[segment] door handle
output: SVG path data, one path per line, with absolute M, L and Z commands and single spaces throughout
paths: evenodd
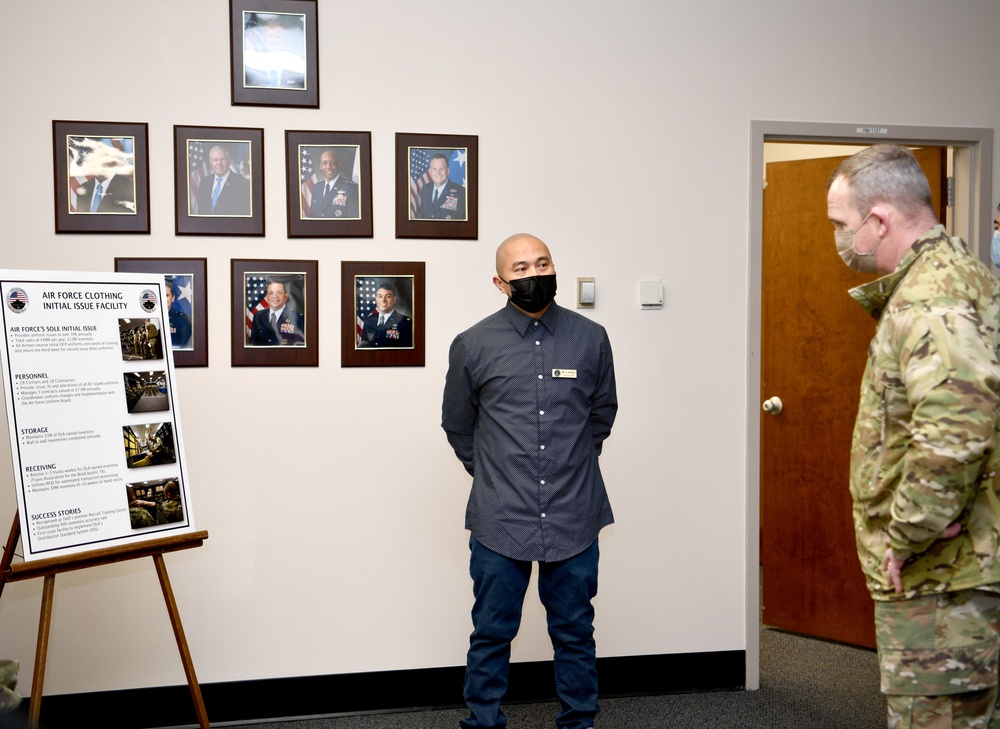
M 762 406 L 763 411 L 773 416 L 780 414 L 783 408 L 783 404 L 780 398 L 776 396 L 774 396 L 765 401 Z

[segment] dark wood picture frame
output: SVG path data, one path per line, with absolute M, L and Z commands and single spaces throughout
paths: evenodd
M 206 127 L 174 125 L 175 208 L 176 235 L 221 235 L 264 236 L 264 157 L 263 128 Z M 219 149 L 224 151 L 229 161 L 229 174 L 218 198 L 215 211 L 201 212 L 199 205 L 209 208 L 215 174 L 210 161 Z
M 341 261 L 342 319 L 342 366 L 425 366 L 425 262 L 395 262 Z M 363 346 L 360 342 L 365 320 L 371 312 L 370 305 L 380 284 L 391 281 L 397 289 L 404 288 L 400 283 L 409 283 L 409 290 L 397 293 L 397 305 L 403 314 L 403 303 L 409 312 L 412 346 Z
M 366 132 L 302 131 L 286 130 L 285 135 L 285 147 L 288 237 L 373 237 L 371 158 L 371 133 Z M 330 195 L 312 194 L 314 183 L 317 190 L 321 190 L 324 174 L 321 168 L 327 152 L 331 152 L 338 163 L 339 180 L 346 178 L 344 186 L 338 185 Z
M 396 133 L 396 238 L 408 238 L 478 239 L 478 136 Z M 435 156 L 442 154 L 449 159 L 449 175 L 447 184 L 452 186 L 451 190 L 445 190 L 440 202 L 432 204 L 421 193 L 431 181 L 430 167 Z M 457 178 L 463 171 L 464 167 L 464 182 L 460 183 Z M 423 215 L 423 209 L 434 209 L 430 215 Z
M 230 0 L 232 105 L 273 106 L 319 108 L 319 81 L 317 0 Z
M 232 331 L 231 360 L 232 366 L 318 366 L 319 337 L 318 316 L 318 260 L 232 259 Z M 291 314 L 302 316 L 301 327 L 295 325 L 290 333 L 302 339 L 302 343 L 289 346 L 269 345 L 256 345 L 251 343 L 252 318 L 257 311 L 266 310 L 259 298 L 266 290 L 268 281 L 281 281 L 290 295 Z M 252 288 L 256 293 L 250 294 Z
M 191 330 L 191 348 L 172 349 L 174 365 L 178 367 L 208 367 L 208 337 L 207 258 L 135 258 L 115 257 L 115 271 L 120 272 L 155 273 L 178 276 L 190 276 L 191 292 L 183 292 L 174 298 L 182 313 L 190 318 Z M 167 326 L 171 325 L 168 311 L 165 317 Z
M 55 233 L 150 234 L 148 145 L 148 123 L 98 122 L 53 120 L 54 197 Z M 95 202 L 98 184 L 102 188 Z M 113 173 L 110 179 L 104 176 Z M 94 210 L 89 209 L 92 201 Z

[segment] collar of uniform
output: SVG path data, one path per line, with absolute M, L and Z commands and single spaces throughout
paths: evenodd
M 893 293 L 902 279 L 906 276 L 912 266 L 925 251 L 939 244 L 961 245 L 958 239 L 951 239 L 943 225 L 939 224 L 925 232 L 906 252 L 896 269 L 890 274 L 852 289 L 848 292 L 875 320 L 879 319 Z
M 505 313 L 508 320 L 521 336 L 525 336 L 536 320 L 540 322 L 551 333 L 555 332 L 556 324 L 558 317 L 558 306 L 554 301 L 541 317 L 535 317 L 525 314 L 514 306 L 508 299 L 505 309 Z

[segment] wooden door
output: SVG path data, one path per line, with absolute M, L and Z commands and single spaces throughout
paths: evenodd
M 873 605 L 860 569 L 854 539 L 849 486 L 850 443 L 868 345 L 876 324 L 848 294 L 847 290 L 875 276 L 852 272 L 839 259 L 826 209 L 826 180 L 844 157 L 767 164 L 764 196 L 762 292 L 761 392 L 764 400 L 777 395 L 784 405 L 779 415 L 761 414 L 761 559 L 763 578 L 763 622 L 767 625 L 852 644 L 874 647 Z M 928 148 L 917 153 L 930 181 L 936 210 L 940 208 L 944 149 Z

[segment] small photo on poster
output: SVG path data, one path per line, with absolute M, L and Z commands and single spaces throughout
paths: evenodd
M 176 477 L 158 480 L 127 483 L 126 494 L 132 530 L 153 526 L 184 521 L 184 513 L 179 486 Z
M 145 360 L 158 360 L 163 358 L 160 322 L 159 318 L 128 319 L 119 319 L 119 328 L 122 357 L 124 361 Z
M 176 461 L 172 424 L 168 422 L 158 423 L 140 424 L 123 426 L 124 445 L 127 467 L 131 469 L 172 463 Z
M 168 395 L 166 371 L 142 372 L 124 372 L 124 380 L 126 404 L 129 413 L 136 413 L 169 410 L 170 406 Z

